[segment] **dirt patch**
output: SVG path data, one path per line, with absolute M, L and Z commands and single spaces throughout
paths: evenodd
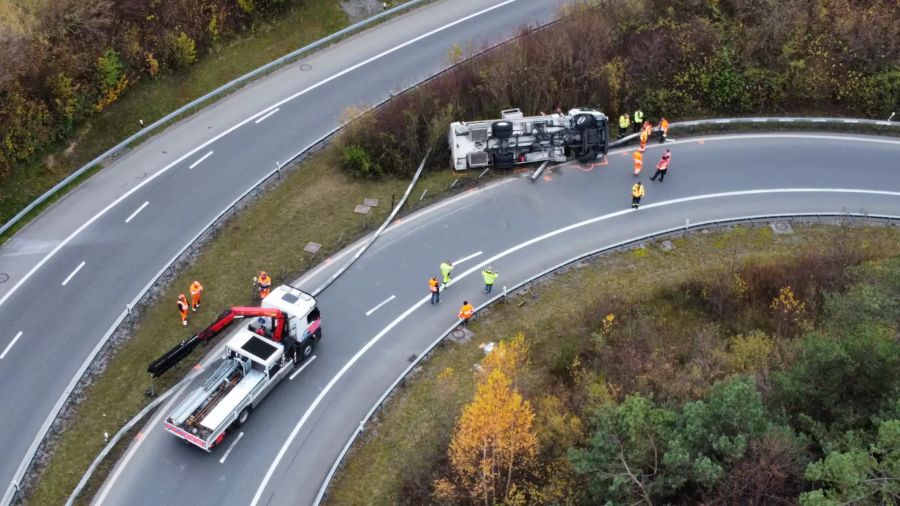
M 355 23 L 379 13 L 393 6 L 394 3 L 400 3 L 390 1 L 384 2 L 376 0 L 344 0 L 341 4 L 341 8 L 354 23 Z

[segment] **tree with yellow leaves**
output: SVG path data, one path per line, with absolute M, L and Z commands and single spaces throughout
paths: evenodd
M 533 464 L 537 455 L 537 439 L 533 427 L 535 415 L 530 404 L 512 386 L 510 379 L 501 367 L 495 367 L 478 386 L 473 401 L 464 408 L 451 442 L 449 452 L 452 468 L 461 494 L 468 496 L 474 501 L 489 505 L 505 500 L 517 491 L 516 480 L 523 471 Z M 436 495 L 449 495 L 447 480 L 440 480 L 436 485 Z
M 518 333 L 512 338 L 503 340 L 483 359 L 481 374 L 479 379 L 482 383 L 495 370 L 500 370 L 511 380 L 513 389 L 518 389 L 518 373 L 523 368 L 527 361 L 527 357 L 529 348 L 522 333 Z

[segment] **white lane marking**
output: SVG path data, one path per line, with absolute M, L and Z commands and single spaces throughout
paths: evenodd
M 210 150 L 200 158 L 190 165 L 189 166 L 189 170 L 191 170 L 197 166 L 214 153 L 214 151 Z
M 290 375 L 289 380 L 292 380 L 291 381 L 298 375 L 308 366 L 315 360 L 317 356 L 313 355 L 299 368 L 293 373 Z
M 138 214 L 149 204 L 149 201 L 145 201 L 141 206 L 132 213 L 129 217 L 125 219 L 125 223 L 128 223 Z
M 101 210 L 68 236 L 40 261 L 5 294 L 0 299 L 0 306 L 14 294 L 32 275 L 75 237 L 111 209 L 128 197 L 176 165 L 213 143 L 260 116 L 328 83 L 383 57 L 407 47 L 435 34 L 479 16 L 519 0 L 506 0 L 502 2 L 461 18 L 425 33 L 349 67 L 282 100 L 250 116 L 208 140 L 150 176 Z
M 366 312 L 366 316 L 369 316 L 383 306 L 391 301 L 397 297 L 395 295 L 391 295 L 391 296 L 380 303 Z
M 318 394 L 299 420 L 270 465 L 253 498 L 250 506 L 256 506 L 259 502 L 263 492 L 290 446 L 313 412 L 334 386 L 361 357 L 385 335 L 417 309 L 430 300 L 430 294 L 421 299 L 406 310 L 371 339 L 343 366 Z M 476 272 L 481 268 L 522 249 L 542 241 L 575 229 L 623 215 L 635 213 L 633 209 L 628 208 L 572 224 L 533 238 L 499 253 L 475 266 L 456 277 L 455 282 Z M 858 193 L 887 195 L 900 197 L 900 192 L 893 192 L 869 190 L 856 190 L 804 188 L 802 189 L 776 189 L 739 191 L 693 196 L 651 204 L 647 204 L 644 208 L 667 206 L 690 201 L 766 193 L 786 193 L 793 192 Z
M 477 252 L 457 260 L 451 263 L 454 265 L 454 266 L 458 264 L 474 258 L 479 256 L 484 253 L 481 250 Z
M 220 464 L 224 464 L 225 461 L 233 449 L 243 436 L 245 432 L 240 432 L 236 437 L 227 450 L 223 455 L 221 459 L 219 460 Z
M 0 353 L 0 360 L 2 360 L 8 353 L 21 336 L 22 336 L 23 332 L 19 331 L 9 344 L 6 347 L 2 353 Z
M 273 115 L 281 109 L 277 107 L 276 108 L 272 110 L 255 120 L 255 124 L 259 124 L 260 123 L 269 117 Z
M 86 261 L 82 261 L 65 279 L 62 283 L 62 286 L 66 286 L 69 281 L 83 268 L 86 263 Z

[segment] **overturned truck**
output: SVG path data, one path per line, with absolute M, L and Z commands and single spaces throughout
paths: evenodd
M 550 115 L 526 116 L 517 108 L 501 111 L 502 119 L 467 122 L 455 122 L 450 125 L 449 138 L 452 165 L 455 170 L 492 167 L 500 169 L 507 169 L 519 164 L 548 161 L 557 162 L 576 160 L 582 163 L 590 163 L 608 152 L 608 118 L 601 112 L 588 108 L 573 108 L 565 114 L 559 113 Z

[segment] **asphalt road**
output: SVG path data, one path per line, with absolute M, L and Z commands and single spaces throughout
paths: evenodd
M 299 505 L 311 504 L 334 458 L 372 404 L 416 355 L 452 324 L 464 298 L 477 305 L 485 300 L 479 273 L 488 264 L 501 274 L 496 286 L 510 285 L 587 251 L 657 231 L 703 221 L 765 214 L 851 211 L 900 216 L 899 140 L 868 137 L 778 134 L 685 139 L 666 144 L 674 154 L 666 182 L 649 182 L 650 170 L 641 175 L 648 192 L 641 210 L 630 210 L 631 164 L 629 151 L 613 152 L 604 166 L 556 168 L 535 183 L 515 176 L 420 212 L 395 223 L 351 269 L 320 296 L 325 336 L 315 352 L 317 358 L 293 380 L 277 388 L 252 415 L 249 422 L 209 455 L 165 433 L 159 420 L 172 406 L 161 409 L 127 451 L 96 499 L 101 504 L 234 504 Z M 428 305 L 426 281 L 446 259 L 457 260 L 454 279 L 437 306 Z M 301 287 L 311 289 L 342 262 L 336 262 L 298 281 Z M 653 144 L 644 157 L 650 163 L 658 159 L 663 147 Z M 390 301 L 367 315 L 372 309 L 393 296 Z
M 142 144 L 67 195 L 0 248 L 0 270 L 11 278 L 0 285 L 0 404 L 5 408 L 0 424 L 0 445 L 6 458 L 0 460 L 0 483 L 6 493 L 30 445 L 80 367 L 124 308 L 167 261 L 228 204 L 272 169 L 274 162 L 284 160 L 338 126 L 340 117 L 346 106 L 375 103 L 442 68 L 452 45 L 481 44 L 510 37 L 520 26 L 553 18 L 557 2 L 542 0 L 444 0 L 408 13 L 287 67 L 221 101 Z

